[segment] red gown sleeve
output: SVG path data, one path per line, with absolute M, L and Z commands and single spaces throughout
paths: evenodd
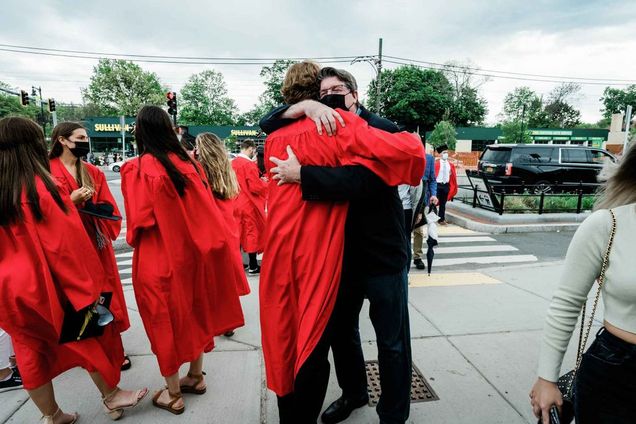
M 267 183 L 260 178 L 257 166 L 251 164 L 245 167 L 245 178 L 247 187 L 250 192 L 256 196 L 263 196 L 267 189 Z
M 353 133 L 353 137 L 339 137 L 339 144 L 344 158 L 351 158 L 342 162 L 344 166 L 350 164 L 364 166 L 376 173 L 387 185 L 394 186 L 401 184 L 406 184 L 414 186 L 418 185 L 424 173 L 425 165 L 423 144 L 417 135 L 405 132 L 397 133 L 390 133 L 371 127 L 362 118 L 347 119 L 347 126 Z
M 121 184 L 126 213 L 127 225 L 127 233 L 126 238 L 129 245 L 133 247 L 137 247 L 141 233 L 146 229 L 155 225 L 156 221 L 153 209 L 153 190 L 152 181 L 144 174 L 137 172 L 138 168 L 130 162 L 122 167 L 121 172 L 122 179 Z
M 75 207 L 67 196 L 63 196 L 68 212 L 66 213 L 59 208 L 50 195 L 40 195 L 40 204 L 45 218 L 39 222 L 35 221 L 35 228 L 40 244 L 53 278 L 76 310 L 81 309 L 96 301 L 105 282 L 100 280 L 104 274 L 101 263 L 88 237 Z
M 458 191 L 458 187 L 456 169 L 455 165 L 451 163 L 450 166 L 451 171 L 450 174 L 449 187 L 449 191 L 448 200 L 452 200 L 456 195 Z

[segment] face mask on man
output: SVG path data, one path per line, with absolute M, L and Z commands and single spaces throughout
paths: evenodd
M 323 96 L 320 100 L 321 103 L 333 109 L 339 108 L 346 111 L 350 109 L 346 106 L 345 97 L 347 95 L 341 94 L 330 94 Z
M 72 148 L 68 148 L 75 157 L 80 158 L 86 156 L 89 152 L 90 150 L 89 143 L 85 142 L 75 142 L 76 147 Z
M 447 160 L 448 158 L 448 153 L 446 152 L 444 153 L 442 153 L 442 160 Z

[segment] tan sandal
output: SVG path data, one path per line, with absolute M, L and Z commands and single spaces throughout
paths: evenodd
M 182 414 L 185 410 L 185 405 L 180 408 L 174 408 L 173 405 L 180 399 L 182 399 L 182 393 L 172 393 L 167 389 L 162 389 L 155 394 L 152 401 L 153 405 L 158 408 L 165 410 L 173 414 L 178 415 Z M 164 390 L 167 390 L 171 401 L 167 404 L 162 404 L 158 402 L 159 397 Z
M 118 420 L 123 416 L 125 409 L 129 409 L 137 406 L 140 401 L 149 393 L 147 388 L 136 390 L 136 399 L 133 403 L 126 405 L 113 408 L 110 407 L 106 404 L 122 389 L 115 388 L 112 392 L 101 398 L 104 406 L 104 410 L 105 414 L 109 416 L 113 421 Z
M 40 422 L 40 423 L 45 424 L 54 424 L 54 419 L 62 413 L 61 408 L 58 407 L 57 411 L 54 414 L 46 416 L 42 416 Z M 73 421 L 67 424 L 75 424 L 79 418 L 79 414 L 75 412 L 75 413 L 71 414 L 73 417 Z
M 207 385 L 202 388 L 197 388 L 204 380 L 204 376 L 207 373 L 203 372 L 200 374 L 193 374 L 188 371 L 187 377 L 190 378 L 195 379 L 195 383 L 191 385 L 181 385 L 180 388 L 181 392 L 184 393 L 200 395 L 205 394 L 207 389 Z

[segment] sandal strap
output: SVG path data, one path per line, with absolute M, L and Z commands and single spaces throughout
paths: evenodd
M 195 374 L 188 372 L 187 375 L 188 378 L 191 378 L 196 380 L 196 381 L 195 385 L 201 382 L 204 378 L 205 372 L 203 372 L 200 374 Z
M 107 401 L 108 403 L 120 390 L 119 386 L 118 388 L 117 386 L 113 391 L 107 394 L 102 397 L 102 400 L 104 404 L 105 406 Z
M 44 415 L 40 418 L 42 419 L 47 420 L 53 420 L 60 412 L 61 414 L 61 409 L 58 405 L 58 409 L 51 415 Z

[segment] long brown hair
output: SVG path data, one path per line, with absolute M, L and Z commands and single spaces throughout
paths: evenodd
M 149 154 L 155 157 L 164 167 L 168 175 L 179 195 L 181 198 L 185 193 L 185 187 L 187 183 L 187 179 L 176 167 L 168 157 L 168 153 L 173 153 L 182 160 L 192 163 L 197 173 L 199 173 L 199 169 L 193 160 L 179 142 L 168 115 L 164 110 L 156 106 L 143 106 L 137 114 L 136 122 L 135 135 L 140 156 Z
M 25 189 L 30 208 L 36 220 L 41 221 L 43 217 L 35 181 L 36 175 L 40 178 L 58 206 L 66 213 L 67 209 L 59 193 L 58 188 L 51 175 L 44 136 L 40 127 L 34 122 L 28 119 L 19 117 L 7 117 L 0 120 L 0 225 L 6 225 L 21 221 L 25 218 L 22 206 L 22 191 Z
M 631 143 L 617 165 L 608 161 L 600 176 L 607 180 L 605 186 L 602 187 L 594 207 L 595 210 L 602 209 L 608 209 L 633 203 L 636 203 L 636 149 L 633 145 L 636 143 Z
M 312 61 L 302 61 L 304 62 L 292 64 L 287 71 L 282 85 L 281 92 L 287 104 L 294 104 L 304 100 L 310 99 L 315 100 L 319 99 L 320 82 L 317 80 L 320 72 L 320 65 Z
M 62 155 L 64 146 L 59 141 L 60 137 L 64 138 L 68 140 L 74 131 L 78 129 L 85 129 L 85 127 L 78 123 L 74 122 L 62 122 L 55 126 L 51 136 L 52 148 L 49 154 L 49 159 L 53 159 Z M 77 182 L 80 187 L 85 187 L 94 190 L 94 182 L 83 161 L 78 158 L 76 162 L 76 168 Z
M 214 194 L 221 199 L 230 199 L 235 197 L 239 191 L 239 185 L 235 173 L 232 168 L 224 144 L 219 137 L 212 133 L 202 133 L 196 136 L 195 143 L 198 149 L 198 159 L 202 166 L 207 176 L 208 181 Z

